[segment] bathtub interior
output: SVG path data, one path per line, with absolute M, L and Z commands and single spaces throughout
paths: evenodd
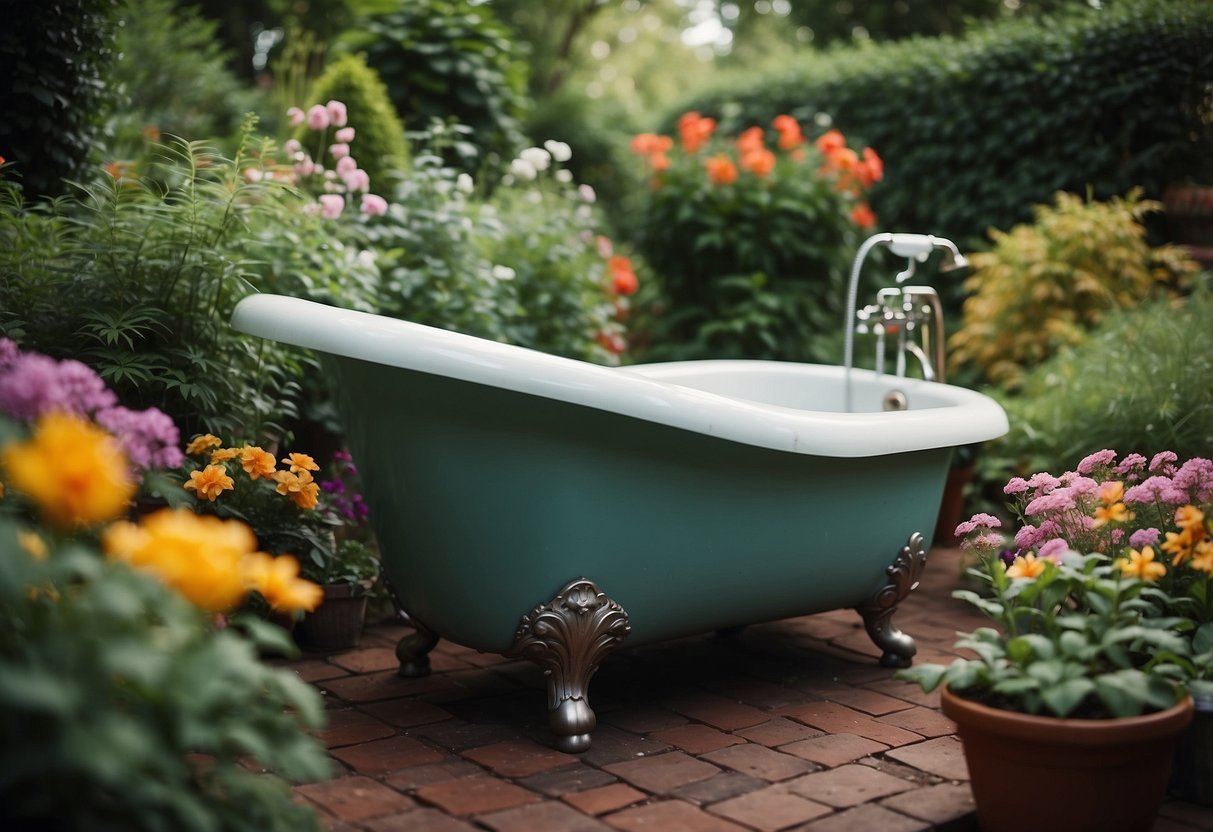
M 830 458 L 775 451 L 564 402 L 356 360 L 329 359 L 343 393 L 340 408 L 353 454 L 359 462 L 388 573 L 405 609 L 444 637 L 484 651 L 501 652 L 509 648 L 520 616 L 551 597 L 569 580 L 587 576 L 628 611 L 635 644 L 856 605 L 880 588 L 888 567 L 911 532 L 931 529 L 952 451 L 938 448 L 886 457 Z

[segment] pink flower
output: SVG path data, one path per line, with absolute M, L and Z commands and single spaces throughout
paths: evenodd
M 363 195 L 361 205 L 361 210 L 364 215 L 371 216 L 379 216 L 385 214 L 388 208 L 388 204 L 385 199 L 377 195 L 368 193 Z
M 1032 500 L 1024 510 L 1025 515 L 1032 516 L 1046 512 L 1061 511 L 1069 511 L 1075 507 L 1074 496 L 1070 489 L 1061 488 L 1042 495 Z
M 180 437 L 178 429 L 170 417 L 154 407 L 138 412 L 120 406 L 96 412 L 96 422 L 119 439 L 129 460 L 136 468 L 143 469 L 155 468 L 166 469 L 179 467 L 185 459 L 180 449 Z
M 1173 463 L 1177 461 L 1177 455 L 1171 451 L 1163 451 L 1156 454 L 1149 463 L 1149 472 L 1168 476 L 1174 473 L 1174 467 Z
M 1171 502 L 1165 498 L 1164 494 L 1175 490 L 1171 480 L 1165 476 L 1153 476 L 1130 488 L 1124 493 L 1123 502 L 1128 503 L 1149 503 L 1157 501 Z
M 1056 563 L 1060 561 L 1060 555 L 1070 548 L 1068 542 L 1062 538 L 1052 538 L 1040 545 L 1037 550 L 1038 557 L 1051 560 Z
M 1028 486 L 1035 489 L 1038 489 L 1039 493 L 1047 493 L 1058 487 L 1061 484 L 1059 479 L 1046 472 L 1040 472 L 1032 476 L 1028 481 Z
M 305 154 L 304 158 L 295 165 L 295 171 L 300 176 L 309 176 L 316 172 L 317 168 L 313 160 Z
M 1029 486 L 1027 481 L 1019 477 L 1014 477 L 1004 487 L 1004 493 L 1010 495 L 1023 493 L 1027 491 Z
M 359 191 L 366 192 L 369 188 L 369 176 L 364 170 L 358 169 L 354 169 L 342 177 L 347 187 L 350 191 Z
M 1139 454 L 1131 453 L 1124 458 L 1114 470 L 1115 473 L 1123 475 L 1141 470 L 1145 465 L 1146 461 L 1145 457 Z
M 345 156 L 338 160 L 335 166 L 337 174 L 343 177 L 357 168 L 357 162 L 352 156 Z
M 355 138 L 355 128 L 347 126 L 336 131 L 334 137 L 337 142 L 349 143 Z
M 296 127 L 303 123 L 306 117 L 304 112 L 298 107 L 290 107 L 287 111 L 289 122 L 292 127 Z
M 1001 521 L 997 518 L 985 513 L 980 513 L 975 515 L 968 521 L 960 523 L 956 528 L 954 534 L 958 537 L 962 537 L 969 534 L 979 528 L 983 528 L 992 529 L 1001 527 Z
M 318 197 L 321 216 L 326 219 L 337 219 L 342 213 L 344 206 L 344 200 L 342 196 L 334 194 L 323 194 Z
M 349 145 L 345 143 L 334 143 L 329 148 L 329 152 L 334 158 L 339 160 L 345 157 L 348 157 L 350 153 Z
M 966 544 L 970 549 L 987 550 L 993 551 L 1002 548 L 1004 541 L 1000 535 L 993 533 L 986 533 L 967 541 Z
M 1087 456 L 1081 460 L 1076 469 L 1079 474 L 1088 474 L 1098 466 L 1106 466 L 1111 464 L 1115 459 L 1116 454 L 1114 450 L 1104 449 Z
M 307 112 L 306 119 L 308 127 L 313 130 L 323 130 L 329 126 L 330 120 L 330 115 L 328 110 L 322 105 L 313 105 Z
M 1175 488 L 1184 491 L 1188 496 L 1188 502 L 1203 503 L 1208 502 L 1213 495 L 1213 461 L 1203 458 L 1195 457 L 1185 461 L 1173 477 L 1173 484 Z
M 302 151 L 302 147 L 299 141 L 293 138 L 288 140 L 283 144 L 283 149 L 286 154 L 292 158 L 298 153 Z
M 346 105 L 342 102 L 335 100 L 330 100 L 327 104 L 327 114 L 332 125 L 338 127 L 346 125 L 348 116 Z

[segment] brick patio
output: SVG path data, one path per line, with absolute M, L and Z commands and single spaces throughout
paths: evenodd
M 294 662 L 290 666 L 325 693 L 331 722 L 321 735 L 334 760 L 335 779 L 297 788 L 299 796 L 315 805 L 332 830 L 435 832 L 576 832 L 598 830 L 689 832 L 802 830 L 806 832 L 976 830 L 963 755 L 951 723 L 938 712 L 938 697 L 892 678 L 892 671 L 880 667 L 857 613 L 841 611 L 746 628 L 736 635 L 698 637 L 620 651 L 606 659 L 589 688 L 599 723 L 590 750 L 578 756 L 557 752 L 549 745 L 542 677 L 537 667 L 441 642 L 432 655 L 433 674 L 420 680 L 396 677 L 393 647 L 404 626 L 369 627 L 358 650 Z M 921 587 L 902 605 L 895 622 L 918 640 L 920 661 L 951 661 L 955 631 L 979 625 L 984 619 L 949 595 L 961 579 L 960 552 L 950 549 L 933 550 Z M 1165 805 L 1154 832 L 1213 830 L 1213 810 L 1170 799 Z

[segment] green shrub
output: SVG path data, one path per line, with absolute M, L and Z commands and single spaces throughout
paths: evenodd
M 111 157 L 130 158 L 141 155 L 149 135 L 154 139 L 162 134 L 221 143 L 236 139 L 246 113 L 260 109 L 261 97 L 254 89 L 246 86 L 226 67 L 227 56 L 216 42 L 217 23 L 203 18 L 194 7 L 181 5 L 171 0 L 125 0 L 115 45 L 119 56 L 110 69 L 109 80 L 118 90 L 121 101 L 109 119 Z
M 1150 455 L 1161 449 L 1171 450 L 1181 458 L 1208 456 L 1213 444 L 1213 366 L 1213 292 L 1203 286 L 1183 303 L 1171 300 L 1155 300 L 1139 307 L 1111 313 L 1086 341 L 1026 373 L 1020 390 L 1015 395 L 999 394 L 1012 428 L 1005 438 L 987 445 L 978 459 L 979 476 L 985 483 L 1003 483 L 1011 476 L 1046 470 L 1071 470 L 1091 449 L 1107 448 Z
M 778 146 L 770 142 L 762 127 L 752 126 L 735 140 L 716 135 L 712 121 L 689 112 L 680 119 L 680 141 L 676 148 L 669 137 L 641 133 L 631 147 L 646 160 L 634 162 L 649 174 L 639 189 L 628 228 L 647 264 L 659 275 L 661 295 L 647 335 L 647 360 L 702 358 L 772 358 L 788 360 L 837 360 L 831 349 L 827 357 L 817 335 L 837 332 L 842 317 L 848 270 L 861 231 L 875 221 L 862 196 L 882 176 L 879 158 L 869 147 L 861 158 L 836 130 L 821 138 L 816 147 L 804 141 L 800 125 L 785 115 L 773 121 L 783 126 Z
M 403 127 L 393 107 L 385 86 L 376 73 L 367 66 L 361 55 L 341 55 L 334 59 L 311 87 L 311 100 L 323 104 L 336 99 L 346 105 L 350 125 L 356 126 L 355 138 L 349 143 L 350 151 L 380 193 L 389 193 L 391 184 L 407 164 L 408 150 Z M 296 132 L 296 139 L 304 140 L 303 134 Z
M 1141 185 L 1148 197 L 1157 197 L 1169 181 L 1209 171 L 1213 160 L 1207 86 L 1213 79 L 1213 5 L 1201 0 L 1130 0 L 1080 14 L 995 25 L 974 30 L 963 38 L 914 39 L 906 42 L 812 55 L 781 71 L 737 80 L 732 84 L 682 102 L 665 120 L 688 108 L 724 118 L 724 129 L 767 121 L 784 111 L 807 123 L 823 112 L 843 131 L 880 149 L 890 175 L 872 194 L 873 205 L 888 230 L 932 232 L 961 241 L 978 241 L 988 227 L 1007 228 L 1029 219 L 1029 208 L 1062 189 L 1106 199 Z
M 472 140 L 488 159 L 471 161 L 466 167 L 473 170 L 486 160 L 493 165 L 510 158 L 524 143 L 519 127 L 526 108 L 526 67 L 519 57 L 519 48 L 509 40 L 509 33 L 486 4 L 473 6 L 456 0 L 413 0 L 392 10 L 370 15 L 357 23 L 340 44 L 349 51 L 365 53 L 367 63 L 380 73 L 398 113 L 409 129 L 427 128 L 432 120 L 446 121 L 452 118 L 473 128 Z
M 976 364 L 989 380 L 1011 389 L 1018 384 L 1024 370 L 1042 362 L 1062 347 L 1078 345 L 1109 310 L 1135 306 L 1162 288 L 1176 288 L 1183 278 L 1196 270 L 1196 263 L 1180 248 L 1172 246 L 1149 247 L 1142 221 L 1146 214 L 1160 210 L 1160 203 L 1141 200 L 1137 190 L 1107 202 L 1085 202 L 1073 194 L 1059 193 L 1054 206 L 1036 205 L 1036 223 L 1017 226 L 1009 232 L 991 231 L 994 250 L 972 255 L 973 273 L 963 284 L 971 294 L 964 302 L 962 327 L 949 339 L 950 360 L 957 365 Z
M 0 30 L 0 101 L 4 101 L 4 114 L 0 121 L 0 155 L 15 165 L 29 199 L 62 194 L 68 190 L 64 180 L 80 179 L 101 136 L 101 119 L 115 90 L 104 79 L 113 58 L 113 30 L 118 0 L 66 0 L 62 2 L 22 4 L 20 9 L 9 7 Z

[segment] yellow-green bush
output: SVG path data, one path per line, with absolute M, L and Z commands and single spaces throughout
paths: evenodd
M 1156 292 L 1178 287 L 1198 267 L 1182 249 L 1172 246 L 1150 247 L 1141 220 L 1146 214 L 1160 210 L 1160 203 L 1141 199 L 1138 189 L 1106 202 L 1085 201 L 1076 195 L 1059 192 L 1054 205 L 1035 205 L 1036 223 L 1015 226 L 1008 232 L 991 230 L 994 250 L 972 255 L 974 273 L 964 283 L 970 295 L 964 302 L 962 327 L 948 340 L 953 365 L 976 365 L 989 380 L 1010 389 L 1017 387 L 1025 370 L 1047 359 L 1063 347 L 1078 345 L 1109 310 L 1135 307 Z

